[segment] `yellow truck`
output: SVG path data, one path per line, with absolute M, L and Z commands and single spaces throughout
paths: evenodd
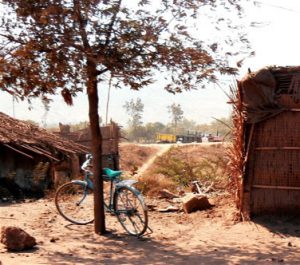
M 200 143 L 202 142 L 202 138 L 201 134 L 182 134 L 178 135 L 162 133 L 157 133 L 156 136 L 156 142 L 159 143 L 190 143 L 194 142 L 196 143 Z
M 156 136 L 156 142 L 159 143 L 176 143 L 176 135 L 170 134 L 157 133 Z

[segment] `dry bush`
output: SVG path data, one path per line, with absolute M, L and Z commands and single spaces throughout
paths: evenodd
M 190 185 L 191 181 L 199 180 L 203 183 L 208 182 L 213 183 L 215 188 L 224 189 L 228 183 L 228 178 L 225 173 L 226 169 L 227 161 L 225 157 L 225 149 L 223 144 L 218 144 L 209 146 L 194 145 L 190 145 L 175 147 L 171 148 L 167 153 L 156 159 L 153 165 L 140 180 L 142 184 L 144 192 L 150 194 L 154 194 L 158 191 L 166 188 L 170 190 L 182 189 Z
M 143 193 L 148 195 L 149 196 L 157 196 L 160 190 L 164 189 L 168 189 L 170 191 L 175 192 L 177 188 L 177 184 L 175 182 L 161 174 L 156 174 L 152 175 L 145 175 L 140 177 L 139 180 L 138 184 L 136 185 L 139 190 Z

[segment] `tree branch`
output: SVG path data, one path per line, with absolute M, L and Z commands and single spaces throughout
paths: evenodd
M 19 39 L 14 38 L 12 35 L 8 35 L 2 34 L 0 32 L 0 36 L 5 38 L 9 40 L 11 42 L 19 43 L 20 44 L 24 45 L 27 43 L 25 42 L 24 42 Z
M 96 72 L 97 77 L 98 76 L 108 71 L 110 69 L 106 68 L 105 69 L 99 70 Z
M 80 34 L 86 54 L 90 57 L 92 55 L 91 53 L 91 49 L 90 45 L 88 41 L 88 37 L 85 29 L 85 25 L 84 20 L 82 17 L 82 15 L 80 9 L 80 5 L 78 2 L 78 0 L 73 0 L 74 9 L 74 13 L 75 15 L 76 13 L 79 24 L 79 28 Z
M 106 36 L 106 40 L 104 46 L 105 47 L 109 44 L 111 35 L 112 34 L 112 30 L 117 17 L 118 12 L 119 14 L 121 4 L 122 2 L 122 0 L 119 0 L 114 13 L 110 23 L 109 26 Z

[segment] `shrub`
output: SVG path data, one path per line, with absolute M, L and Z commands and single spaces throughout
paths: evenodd
M 161 190 L 166 188 L 171 191 L 181 190 L 190 185 L 191 181 L 198 180 L 202 183 L 208 182 L 213 185 L 214 188 L 221 189 L 225 189 L 228 183 L 228 178 L 225 172 L 227 163 L 226 158 L 224 154 L 225 150 L 224 145 L 220 144 L 210 146 L 192 145 L 188 145 L 173 147 L 163 155 L 157 158 L 152 166 L 139 180 L 140 182 L 138 188 L 148 195 L 156 195 Z
M 150 196 L 154 196 L 158 195 L 159 191 L 163 189 L 167 189 L 173 192 L 175 192 L 177 187 L 177 184 L 163 175 L 159 174 L 156 174 L 152 175 L 145 175 L 140 177 L 138 182 L 137 187 L 141 192 Z

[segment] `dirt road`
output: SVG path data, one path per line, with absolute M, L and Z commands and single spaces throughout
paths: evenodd
M 149 145 L 145 145 L 148 146 L 157 148 L 158 151 L 148 159 L 149 160 L 145 162 L 142 167 L 138 169 L 137 175 L 141 175 L 152 165 L 156 158 L 162 155 L 170 149 L 173 145 L 173 144 L 153 144 Z

